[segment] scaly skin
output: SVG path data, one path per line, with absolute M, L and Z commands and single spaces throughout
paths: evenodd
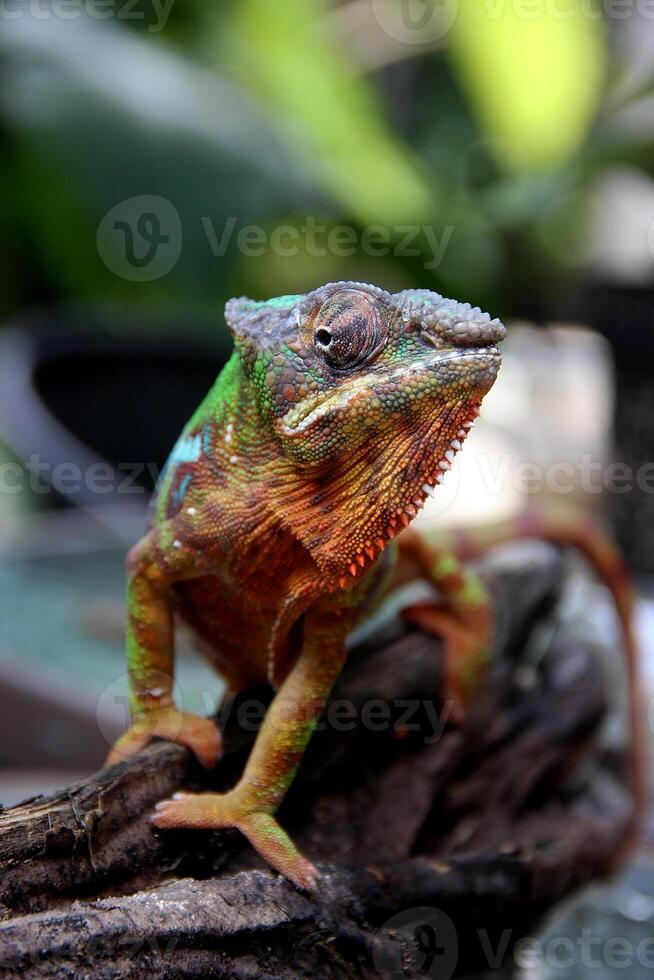
M 230 301 L 226 312 L 236 351 L 175 445 L 160 484 L 151 529 L 129 554 L 127 654 L 131 681 L 133 724 L 118 742 L 108 761 L 120 761 L 157 735 L 189 746 L 204 765 L 212 766 L 220 755 L 220 735 L 211 720 L 183 714 L 173 705 L 173 612 L 192 628 L 204 653 L 235 688 L 267 679 L 277 690 L 240 782 L 227 794 L 181 794 L 157 806 L 156 826 L 195 828 L 238 827 L 267 861 L 301 888 L 314 886 L 316 871 L 274 819 L 345 658 L 345 640 L 350 630 L 395 581 L 413 574 L 427 576 L 443 595 L 443 609 L 431 610 L 428 626 L 444 635 L 451 698 L 462 711 L 478 684 L 492 644 L 493 620 L 489 599 L 478 577 L 462 567 L 454 551 L 426 549 L 412 530 L 387 547 L 410 522 L 451 464 L 498 373 L 504 326 L 484 313 L 424 290 L 392 294 L 363 283 L 331 283 L 303 296 L 283 296 L 261 304 L 245 298 Z

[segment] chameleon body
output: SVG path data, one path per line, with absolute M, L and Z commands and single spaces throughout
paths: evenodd
M 412 529 L 404 530 L 442 478 L 462 444 L 499 369 L 504 325 L 479 310 L 421 289 L 392 294 L 370 284 L 330 283 L 306 295 L 282 296 L 263 303 L 244 298 L 229 301 L 225 315 L 236 342 L 233 355 L 175 445 L 158 488 L 150 531 L 128 554 L 128 655 L 133 721 L 108 760 L 120 761 L 157 735 L 187 745 L 205 765 L 212 766 L 220 755 L 220 734 L 211 720 L 184 714 L 173 704 L 174 616 L 189 624 L 206 656 L 235 689 L 266 679 L 277 690 L 239 783 L 228 793 L 181 794 L 158 805 L 153 820 L 158 827 L 238 827 L 268 862 L 300 887 L 313 887 L 317 873 L 276 820 L 275 813 L 290 784 L 329 693 L 345 661 L 345 637 L 396 582 L 424 575 L 439 589 L 443 606 L 425 611 L 429 626 L 445 638 L 449 698 L 461 710 L 474 692 L 492 647 L 492 607 L 482 582 L 458 560 L 456 540 L 449 549 L 427 547 Z M 613 552 L 595 563 L 611 574 Z M 459 551 L 473 553 L 469 540 Z

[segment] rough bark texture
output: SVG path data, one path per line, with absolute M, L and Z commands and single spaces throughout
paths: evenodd
M 597 663 L 621 657 L 608 638 L 603 652 L 579 633 L 579 624 L 558 612 L 558 595 L 565 579 L 562 555 L 546 546 L 528 544 L 499 553 L 483 566 L 498 605 L 498 640 L 488 684 L 462 728 L 448 723 L 441 711 L 441 653 L 439 640 L 397 619 L 354 649 L 279 817 L 324 873 L 316 895 L 303 894 L 265 869 L 237 832 L 155 832 L 148 820 L 154 803 L 181 788 L 225 787 L 235 781 L 253 738 L 257 708 L 271 697 L 264 688 L 228 700 L 219 714 L 226 731 L 226 755 L 213 773 L 202 772 L 184 749 L 158 742 L 130 762 L 113 767 L 48 798 L 37 798 L 0 814 L 0 977 L 185 978 L 310 978 L 465 976 L 497 966 L 520 936 L 534 928 L 542 914 L 572 889 L 611 870 L 634 817 L 626 754 L 605 748 L 601 735 L 613 685 Z

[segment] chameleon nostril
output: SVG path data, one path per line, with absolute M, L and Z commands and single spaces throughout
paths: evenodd
M 482 326 L 482 338 L 485 344 L 489 345 L 493 345 L 502 341 L 506 335 L 506 329 L 503 323 L 497 318 L 486 322 Z
M 506 329 L 499 319 L 490 320 L 490 318 L 459 320 L 450 327 L 451 334 L 456 344 L 462 346 L 492 346 L 502 341 L 506 334 Z
M 423 329 L 419 334 L 420 340 L 423 344 L 432 348 L 437 349 L 440 347 L 439 340 L 436 336 Z

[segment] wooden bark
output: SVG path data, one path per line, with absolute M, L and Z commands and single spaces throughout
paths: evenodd
M 498 554 L 483 566 L 498 608 L 498 639 L 488 683 L 464 725 L 437 726 L 442 673 L 440 641 L 397 619 L 353 651 L 279 817 L 323 872 L 318 892 L 305 895 L 266 869 L 236 831 L 158 833 L 148 821 L 154 804 L 180 788 L 223 788 L 235 782 L 255 733 L 245 724 L 271 696 L 264 688 L 230 698 L 219 713 L 225 727 L 226 753 L 213 774 L 202 771 L 184 749 L 158 741 L 132 761 L 103 771 L 48 798 L 39 798 L 0 813 L 0 976 L 128 978 L 132 977 L 327 978 L 469 975 L 496 965 L 553 904 L 573 889 L 611 870 L 634 819 L 627 752 L 606 749 L 599 735 L 611 701 L 600 651 L 557 611 L 565 560 L 555 549 L 530 543 Z M 438 940 L 431 954 L 420 951 L 428 926 Z M 607 637 L 603 656 L 622 656 Z M 430 971 L 420 973 L 426 955 L 436 956 Z

